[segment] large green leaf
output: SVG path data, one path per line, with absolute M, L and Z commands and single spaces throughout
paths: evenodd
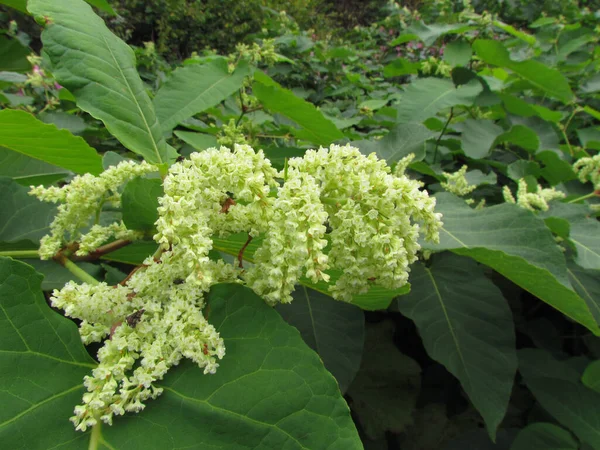
M 466 156 L 476 159 L 480 159 L 486 157 L 489 153 L 497 137 L 503 133 L 503 129 L 490 120 L 486 120 L 466 119 L 465 121 L 454 126 L 454 128 L 461 132 L 461 142 L 462 148 Z
M 366 140 L 356 141 L 351 144 L 360 149 L 363 154 L 367 155 L 374 152 L 378 157 L 386 160 L 390 164 L 394 163 L 411 153 L 414 153 L 417 161 L 424 159 L 425 153 L 426 141 L 437 135 L 437 133 L 430 130 L 420 123 L 398 124 L 386 135 L 382 139 L 376 140 Z
M 514 326 L 511 311 L 501 292 L 485 275 L 481 267 L 474 261 L 451 254 L 445 253 L 434 258 L 430 267 L 418 263 L 413 266 L 410 278 L 412 291 L 394 302 L 398 310 L 415 322 L 428 353 L 432 358 L 441 363 L 460 380 L 462 386 L 475 407 L 484 418 L 490 436 L 495 439 L 496 431 L 507 410 L 517 366 Z
M 532 450 L 536 449 L 545 450 L 578 450 L 579 446 L 577 442 L 569 432 L 558 426 L 550 423 L 534 423 L 521 430 L 513 442 L 510 450 Z
M 32 52 L 28 47 L 24 46 L 16 39 L 10 39 L 0 35 L 0 71 L 22 72 L 26 72 L 31 69 L 31 65 L 27 59 L 27 56 Z
M 568 278 L 564 256 L 556 244 L 551 232 L 545 225 L 542 219 L 516 205 L 504 204 L 478 210 L 471 209 L 464 201 L 448 193 L 437 194 L 437 211 L 443 214 L 444 225 L 440 234 L 440 244 L 423 243 L 423 247 L 432 250 L 451 250 L 458 254 L 468 256 L 491 267 L 515 283 L 594 332 L 600 335 L 600 330 L 585 301 L 574 292 Z
M 424 42 L 426 46 L 430 46 L 441 36 L 447 34 L 452 34 L 461 33 L 473 29 L 474 27 L 464 24 L 435 24 L 427 25 L 420 21 L 416 21 L 400 36 L 390 43 L 390 46 L 394 46 L 411 40 L 418 39 Z
M 123 221 L 129 229 L 143 230 L 148 231 L 154 229 L 154 224 L 158 219 L 158 213 L 157 209 L 159 205 L 158 198 L 163 195 L 162 180 L 153 178 L 153 179 L 138 178 L 128 182 L 122 194 L 122 199 Z
M 47 185 L 64 178 L 69 175 L 69 171 L 19 153 L 0 147 L 0 177 L 9 177 L 13 179 L 23 186 L 40 185 Z
M 486 63 L 510 69 L 550 96 L 566 103 L 570 102 L 574 98 L 568 80 L 559 71 L 551 68 L 540 62 L 531 60 L 523 61 L 512 61 L 508 51 L 500 41 L 479 39 L 474 42 L 473 47 L 477 55 L 482 60 Z
M 56 213 L 56 207 L 48 203 L 43 203 L 28 194 L 29 188 L 20 185 L 8 177 L 0 177 L 0 211 L 0 243 L 18 243 L 26 240 L 29 248 L 37 248 L 39 241 L 49 230 L 49 225 Z
M 42 37 L 45 52 L 52 62 L 53 72 L 59 83 L 67 88 L 75 97 L 79 107 L 104 123 L 109 131 L 128 149 L 141 155 L 150 163 L 167 163 L 170 155 L 154 111 L 152 103 L 137 72 L 134 53 L 132 49 L 109 30 L 104 23 L 83 0 L 29 0 L 28 9 L 37 19 L 46 21 L 47 25 Z
M 298 329 L 307 345 L 319 354 L 325 366 L 337 380 L 342 392 L 345 392 L 357 373 L 361 360 L 364 341 L 364 313 L 357 307 L 344 302 L 336 301 L 328 296 L 301 285 L 292 294 L 294 300 L 290 303 L 278 305 L 276 309 L 286 321 Z
M 96 175 L 102 172 L 102 159 L 93 148 L 89 146 L 83 138 L 75 136 L 66 130 L 60 130 L 54 125 L 43 123 L 27 112 L 23 111 L 5 109 L 0 112 L 0 145 L 9 149 L 62 168 L 68 169 L 76 173 L 91 173 Z
M 557 361 L 546 351 L 534 349 L 519 350 L 519 369 L 527 386 L 544 409 L 548 411 L 557 421 L 572 431 L 582 441 L 592 446 L 593 449 L 600 449 L 600 398 L 600 394 L 584 386 L 580 380 L 581 374 L 570 365 L 568 361 Z
M 467 41 L 459 39 L 448 44 L 446 46 L 443 57 L 444 61 L 453 66 L 466 66 L 471 59 L 472 55 L 472 50 L 471 46 Z
M 568 270 L 569 279 L 575 291 L 586 303 L 591 313 L 599 325 L 600 323 L 600 271 L 594 270 L 587 270 L 572 262 L 569 262 L 567 272 Z
M 476 97 L 482 90 L 481 84 L 476 80 L 470 82 L 457 88 L 454 85 L 450 80 L 435 78 L 423 78 L 415 81 L 408 85 L 402 95 L 397 110 L 397 122 L 400 123 L 422 122 L 427 119 L 434 116 L 443 109 L 452 107 L 458 105 L 471 105 Z
M 410 74 L 416 74 L 420 67 L 420 63 L 415 63 L 408 60 L 404 58 L 398 58 L 393 61 L 387 65 L 383 69 L 383 74 L 385 78 L 397 77 Z
M 191 363 L 187 362 L 169 372 L 161 384 L 166 392 L 140 414 L 116 419 L 114 427 L 104 429 L 103 438 L 113 449 L 134 449 L 219 448 L 231 450 L 256 448 L 271 449 L 358 449 L 362 447 L 345 402 L 334 379 L 324 368 L 317 354 L 308 348 L 294 328 L 286 324 L 276 312 L 248 289 L 238 285 L 220 285 L 212 288 L 207 299 L 208 320 L 216 327 L 225 343 L 227 353 L 215 375 L 206 376 Z
M 352 408 L 367 435 L 372 439 L 384 437 L 386 431 L 398 433 L 404 430 L 406 426 L 412 423 L 412 418 L 420 388 L 420 367 L 414 360 L 400 352 L 393 342 L 393 326 L 391 322 L 387 321 L 369 325 L 366 329 L 366 338 L 363 358 L 359 372 L 348 390 Z
M 220 103 L 240 88 L 244 79 L 249 73 L 249 67 L 247 63 L 241 62 L 233 73 L 229 73 L 226 60 L 219 59 L 205 65 L 189 65 L 175 70 L 168 80 L 158 91 L 153 101 L 156 114 L 164 134 L 168 133 L 184 120 Z
M 95 7 L 111 15 L 116 15 L 116 13 L 107 0 L 85 0 L 86 2 Z
M 253 93 L 268 110 L 275 113 L 279 113 L 287 117 L 297 123 L 301 128 L 294 131 L 296 137 L 321 145 L 328 145 L 335 141 L 344 137 L 343 133 L 312 104 L 298 97 L 288 90 L 283 88 L 277 83 L 261 71 L 256 71 L 254 74 Z
M 0 411 L 0 439 L 3 448 L 10 449 L 26 448 L 31 450 L 55 448 L 80 449 L 86 448 L 89 434 L 76 433 L 68 418 L 73 415 L 73 407 L 80 403 L 84 391 L 83 378 L 95 365 L 82 344 L 75 324 L 49 308 L 40 288 L 42 276 L 25 263 L 0 256 L 0 400 L 2 404 Z
M 8 6 L 18 10 L 24 13 L 27 13 L 27 0 L 0 0 L 0 4 Z

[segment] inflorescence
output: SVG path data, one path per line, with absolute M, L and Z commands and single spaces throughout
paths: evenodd
M 365 157 L 354 147 L 333 145 L 328 149 L 308 150 L 303 158 L 292 158 L 283 172 L 276 171 L 262 152 L 245 145 L 236 145 L 233 151 L 225 147 L 209 149 L 172 165 L 163 181 L 164 195 L 160 198 L 154 238 L 160 249 L 118 285 L 69 282 L 63 289 L 54 291 L 51 305 L 63 309 L 66 315 L 81 320 L 80 332 L 83 343 L 105 342 L 98 354 L 99 365 L 83 380 L 88 391 L 71 419 L 82 432 L 100 420 L 111 424 L 113 416 L 144 409 L 144 401 L 158 396 L 163 390 L 154 384 L 183 359 L 188 357 L 207 373 L 214 373 L 226 352 L 222 338 L 203 315 L 204 295 L 217 282 L 245 283 L 270 304 L 291 301 L 293 288 L 303 276 L 313 282 L 329 281 L 331 296 L 347 302 L 376 284 L 393 290 L 407 283 L 409 267 L 417 258 L 419 234 L 432 241 L 438 241 L 441 215 L 434 212 L 435 202 L 418 182 L 405 177 L 403 169 L 392 174 L 388 165 L 373 154 Z M 40 256 L 47 260 L 76 241 L 79 255 L 91 252 L 111 238 L 138 238 L 142 235 L 118 222 L 105 227 L 96 225 L 83 232 L 102 203 L 119 204 L 118 187 L 132 179 L 158 170 L 147 163 L 123 162 L 96 177 L 89 175 L 77 176 L 66 187 L 32 188 L 31 194 L 45 201 L 60 203 L 50 234 L 41 241 Z M 261 243 L 253 258 L 255 264 L 248 269 L 209 258 L 213 236 L 225 237 L 242 231 Z

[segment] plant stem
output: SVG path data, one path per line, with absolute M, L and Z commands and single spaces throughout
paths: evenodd
M 82 281 L 93 285 L 97 285 L 101 283 L 92 276 L 79 267 L 72 261 L 63 254 L 60 253 L 54 258 L 56 262 L 62 265 L 74 275 Z
M 599 195 L 595 191 L 577 198 L 571 200 L 565 203 L 571 204 L 569 203 L 576 203 Z
M 82 256 L 78 256 L 74 255 L 72 258 L 73 261 L 93 261 L 98 259 L 104 255 L 110 253 L 128 245 L 133 241 L 120 239 L 99 247 L 94 251 L 86 255 Z
M 39 258 L 39 255 L 38 250 L 14 250 L 10 251 L 0 251 L 0 256 L 12 257 L 17 258 Z
M 450 109 L 450 114 L 436 142 L 435 147 L 433 161 L 435 164 L 437 157 L 439 144 L 447 129 L 449 125 L 449 124 L 453 117 L 453 108 Z
M 90 439 L 89 443 L 88 450 L 97 450 L 101 440 L 101 428 L 102 424 L 101 421 L 97 421 L 97 422 L 92 428 Z

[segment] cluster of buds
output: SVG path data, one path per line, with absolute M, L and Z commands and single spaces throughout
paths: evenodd
M 532 211 L 540 210 L 546 212 L 549 208 L 548 202 L 555 199 L 560 199 L 565 197 L 564 193 L 556 190 L 555 188 L 542 188 L 542 186 L 538 184 L 534 192 L 529 192 L 528 186 L 525 179 L 520 179 L 518 183 L 517 198 L 514 197 L 508 186 L 504 186 L 503 191 L 504 200 L 508 203 L 516 204 L 520 207 Z

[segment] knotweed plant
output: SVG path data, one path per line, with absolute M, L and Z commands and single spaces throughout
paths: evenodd
M 160 248 L 118 285 L 70 282 L 51 296 L 52 305 L 65 311 L 66 316 L 79 319 L 82 343 L 104 342 L 97 355 L 99 364 L 84 381 L 87 391 L 71 420 L 81 432 L 101 421 L 111 424 L 114 416 L 142 410 L 146 400 L 157 397 L 163 390 L 154 384 L 185 357 L 193 361 L 208 374 L 214 374 L 226 352 L 222 338 L 203 315 L 204 295 L 216 282 L 245 283 L 270 304 L 291 302 L 295 284 L 304 276 L 313 282 L 326 281 L 332 296 L 345 302 L 377 285 L 393 290 L 407 283 L 410 264 L 417 259 L 419 235 L 437 242 L 442 216 L 434 211 L 435 201 L 400 169 L 393 174 L 385 162 L 374 155 L 365 156 L 352 146 L 336 146 L 307 151 L 303 158 L 292 158 L 281 173 L 274 169 L 263 153 L 243 144 L 233 148 L 211 148 L 172 165 L 163 179 L 164 195 L 160 198 L 154 238 Z M 65 187 L 32 187 L 31 194 L 46 202 L 60 203 L 50 234 L 41 241 L 40 257 L 48 259 L 69 251 L 83 256 L 112 238 L 138 239 L 143 235 L 119 222 L 104 226 L 96 225 L 84 231 L 101 203 L 120 204 L 119 187 L 133 178 L 157 172 L 158 168 L 146 163 L 123 162 L 97 176 L 77 176 Z M 254 266 L 245 269 L 240 259 L 231 264 L 210 257 L 214 236 L 224 237 L 241 232 L 263 241 L 254 256 Z M 331 283 L 331 272 L 342 273 Z

